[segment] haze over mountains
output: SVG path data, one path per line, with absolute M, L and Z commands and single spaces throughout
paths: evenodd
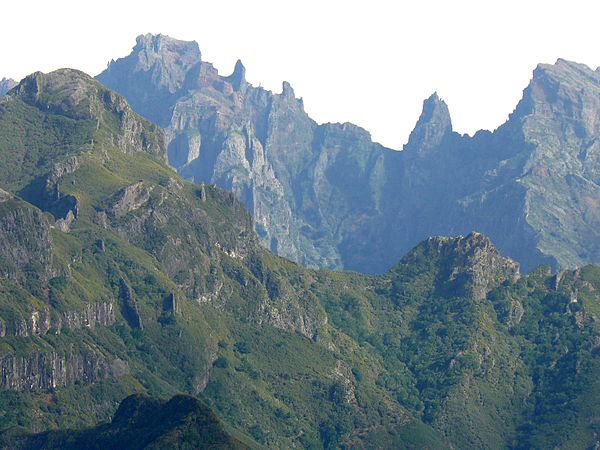
M 554 65 L 539 65 L 510 119 L 494 132 L 481 131 L 471 138 L 453 132 L 447 105 L 435 94 L 425 101 L 421 115 L 403 152 L 393 151 L 372 142 L 368 132 L 351 124 L 318 124 L 309 118 L 287 82 L 279 95 L 252 86 L 245 81 L 243 64 L 238 61 L 233 75 L 221 76 L 211 64 L 203 61 L 196 42 L 183 42 L 161 35 L 140 36 L 130 56 L 113 62 L 97 79 L 126 97 L 136 111 L 166 129 L 169 161 L 185 177 L 197 182 L 214 183 L 233 192 L 250 209 L 261 243 L 277 253 L 308 266 L 351 269 L 369 273 L 383 272 L 419 241 L 431 235 L 465 234 L 475 229 L 489 235 L 503 252 L 519 261 L 526 272 L 540 263 L 550 263 L 554 268 L 573 267 L 600 260 L 598 216 L 598 162 L 599 74 L 584 66 L 559 59 Z
M 538 67 L 511 119 L 494 133 L 481 132 L 471 138 L 453 133 L 447 105 L 435 94 L 425 101 L 421 116 L 402 153 L 373 144 L 367 132 L 349 124 L 316 124 L 307 117 L 288 83 L 278 95 L 246 84 L 241 62 L 230 77 L 221 77 L 201 59 L 197 45 L 160 36 L 140 36 L 133 56 L 113 63 L 102 77 L 126 87 L 135 104 L 75 68 L 31 74 L 0 100 L 0 447 L 9 449 L 120 448 L 382 448 L 463 449 L 596 448 L 600 446 L 598 413 L 600 402 L 600 266 L 555 272 L 546 264 L 530 270 L 538 260 L 571 265 L 576 257 L 594 255 L 599 75 L 584 66 L 564 61 Z M 427 236 L 383 269 L 399 249 L 425 232 L 472 227 L 496 233 L 508 250 L 520 255 L 527 273 L 479 231 L 453 237 Z M 274 254 L 260 242 L 282 253 L 289 251 L 305 264 L 340 266 L 361 265 L 380 275 L 308 269 Z M 201 184 L 188 183 L 167 164 L 167 158 L 183 173 Z M 234 193 L 212 186 L 212 182 L 231 186 Z M 150 110 L 147 121 L 132 109 Z M 236 196 L 248 203 L 252 217 Z
M 4 95 L 5 94 L 17 84 L 14 80 L 5 78 L 0 79 L 0 95 Z

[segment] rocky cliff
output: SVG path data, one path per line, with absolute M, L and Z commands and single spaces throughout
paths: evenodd
M 560 60 L 555 65 L 540 65 L 511 118 L 494 132 L 481 131 L 470 137 L 454 133 L 447 105 L 436 93 L 424 102 L 421 115 L 402 153 L 373 144 L 367 132 L 350 124 L 316 124 L 307 115 L 288 82 L 279 94 L 251 86 L 245 79 L 245 68 L 239 60 L 231 76 L 221 76 L 211 64 L 203 61 L 196 43 L 175 40 L 163 35 L 140 36 L 131 55 L 111 63 L 98 79 L 130 100 L 135 110 L 166 128 L 170 163 L 185 177 L 197 182 L 214 183 L 233 192 L 251 211 L 257 232 L 264 247 L 308 266 L 351 269 L 366 272 L 383 272 L 418 242 L 432 235 L 467 234 L 475 229 L 490 236 L 502 252 L 519 261 L 526 272 L 542 262 L 557 267 L 571 267 L 600 260 L 596 237 L 597 165 L 596 150 L 598 107 L 598 73 L 584 66 Z
M 436 282 L 443 284 L 443 289 L 447 289 L 457 294 L 478 300 L 484 299 L 488 292 L 505 281 L 516 282 L 520 277 L 519 265 L 511 259 L 501 256 L 494 245 L 486 236 L 474 232 L 465 237 L 461 236 L 456 238 L 444 237 L 434 237 L 430 238 L 408 254 L 401 262 L 405 264 L 410 264 L 415 261 L 414 257 L 416 253 L 425 252 L 428 259 L 439 260 L 442 269 Z
M 53 265 L 51 223 L 39 210 L 17 199 L 10 194 L 0 190 L 0 258 L 3 277 L 23 285 L 34 279 L 44 284 L 52 277 L 55 272 Z
M 88 352 L 81 354 L 59 355 L 55 352 L 43 353 L 30 353 L 25 356 L 7 355 L 0 357 L 0 372 L 2 377 L 0 383 L 1 389 L 18 390 L 50 389 L 72 385 L 78 382 L 86 384 L 96 382 L 110 375 L 110 367 L 104 356 Z
M 11 79 L 3 78 L 0 81 L 0 96 L 5 94 L 11 89 L 17 85 L 17 82 Z
M 328 124 L 320 126 L 308 117 L 289 83 L 284 82 L 281 93 L 277 94 L 250 85 L 245 79 L 245 68 L 239 60 L 230 76 L 221 76 L 211 64 L 202 60 L 196 43 L 178 41 L 163 35 L 140 36 L 131 56 L 113 62 L 98 78 L 102 83 L 126 96 L 137 111 L 164 127 L 167 135 L 169 162 L 185 177 L 200 183 L 213 183 L 235 193 L 251 212 L 256 230 L 263 245 L 281 255 L 310 266 L 344 267 L 345 241 L 372 224 L 380 198 L 383 147 L 372 143 L 368 132 L 349 124 Z

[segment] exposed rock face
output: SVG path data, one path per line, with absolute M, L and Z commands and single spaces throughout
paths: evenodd
M 146 117 L 156 123 L 161 124 L 170 119 L 168 112 L 176 98 L 175 94 L 181 91 L 191 71 L 199 74 L 201 53 L 196 43 L 180 41 L 161 35 L 155 35 L 148 34 L 139 36 L 134 51 L 135 57 L 125 60 L 112 61 L 104 73 L 104 78 L 110 78 L 123 87 L 123 91 L 130 92 L 135 100 L 131 105 L 137 111 L 154 111 Z M 150 85 L 154 86 L 157 90 L 150 91 L 146 88 Z M 160 104 L 165 105 L 165 110 L 156 107 Z
M 318 125 L 304 112 L 302 100 L 297 99 L 289 83 L 284 83 L 280 95 L 247 84 L 244 65 L 238 60 L 232 75 L 221 77 L 212 65 L 202 60 L 196 43 L 186 43 L 163 36 L 140 36 L 131 56 L 115 61 L 97 79 L 128 97 L 134 109 L 167 129 L 169 162 L 186 177 L 200 183 L 211 183 L 232 191 L 251 210 L 256 229 L 263 244 L 282 255 L 311 266 L 343 267 L 344 240 L 371 219 L 381 196 L 377 192 L 381 182 L 371 172 L 381 173 L 383 147 L 373 144 L 368 133 L 352 125 Z M 338 175 L 341 170 L 351 171 L 350 180 Z M 360 217 L 340 223 L 341 217 Z
M 72 330 L 84 328 L 88 328 L 92 329 L 98 326 L 107 326 L 112 325 L 115 321 L 114 305 L 110 302 L 97 302 L 99 303 L 86 304 L 83 310 L 79 311 L 51 312 L 49 308 L 33 311 L 27 319 L 20 320 L 11 324 L 7 324 L 5 320 L 0 317 L 0 337 L 11 336 L 24 337 L 47 334 L 52 329 L 57 335 L 64 329 L 68 329 Z
M 152 188 L 145 187 L 143 182 L 139 182 L 130 186 L 126 186 L 115 194 L 113 202 L 109 209 L 109 213 L 113 215 L 114 217 L 119 218 L 130 212 L 139 208 L 149 200 Z
M 138 310 L 137 303 L 135 299 L 133 291 L 124 279 L 120 279 L 120 299 L 122 303 L 123 307 L 123 315 L 130 325 L 130 326 L 134 328 L 143 329 L 141 317 Z
M 98 325 L 105 326 L 112 325 L 115 321 L 114 303 L 108 302 L 99 302 L 92 304 L 86 304 L 85 308 L 81 311 L 69 311 L 61 314 L 55 326 L 59 330 L 64 327 L 71 329 L 76 329 L 85 327 L 92 328 Z
M 407 146 L 407 150 L 413 149 L 418 152 L 427 152 L 442 145 L 447 137 L 452 133 L 452 127 L 451 120 L 448 108 L 445 102 L 439 97 L 436 92 L 424 102 L 421 115 L 415 127 L 410 136 Z
M 80 166 L 79 159 L 75 156 L 73 156 L 68 158 L 64 161 L 59 163 L 54 164 L 52 169 L 46 180 L 46 188 L 48 191 L 55 190 L 58 183 L 63 176 L 75 172 Z
M 327 316 L 324 311 L 320 307 L 315 297 L 307 294 L 307 298 L 302 298 L 298 293 L 277 291 L 271 292 L 263 300 L 255 311 L 253 319 L 255 323 L 259 325 L 265 323 L 285 331 L 298 333 L 309 339 L 315 340 L 326 330 L 327 322 Z
M 84 73 L 71 69 L 62 69 L 46 74 L 37 72 L 25 78 L 11 94 L 29 104 L 38 108 L 78 120 L 87 120 L 96 121 L 98 129 L 102 121 L 109 123 L 109 128 L 113 131 L 111 139 L 113 144 L 125 153 L 144 151 L 162 158 L 166 158 L 162 135 L 157 127 L 142 120 L 137 116 L 122 97 L 108 90 Z
M 45 186 L 40 186 L 34 190 L 27 191 L 27 196 L 30 201 L 42 210 L 51 213 L 54 217 L 55 221 L 54 226 L 58 229 L 64 232 L 68 232 L 73 221 L 77 218 L 79 211 L 79 201 L 75 196 L 61 192 L 60 186 L 60 182 L 63 176 L 75 172 L 79 167 L 79 161 L 76 156 L 72 156 L 61 162 L 54 164 L 50 172 L 45 176 Z
M 461 236 L 456 238 L 444 237 L 431 237 L 423 244 L 429 248 L 425 251 L 436 253 L 443 262 L 441 278 L 446 287 L 451 289 L 461 295 L 471 297 L 476 300 L 482 300 L 490 290 L 505 281 L 517 281 L 520 276 L 519 265 L 511 259 L 501 256 L 488 237 L 474 232 L 465 237 Z
M 238 61 L 231 76 L 221 77 L 212 65 L 201 60 L 197 44 L 177 41 L 164 36 L 141 36 L 131 55 L 111 64 L 97 79 L 129 98 L 137 111 L 166 128 L 170 162 L 184 176 L 198 182 L 214 183 L 235 193 L 251 211 L 262 245 L 305 265 L 379 272 L 396 263 L 403 254 L 427 236 L 465 234 L 475 229 L 490 236 L 502 252 L 518 260 L 526 271 L 541 263 L 565 267 L 600 261 L 599 217 L 595 205 L 600 202 L 598 140 L 600 74 L 584 66 L 560 60 L 554 65 L 539 65 L 521 101 L 507 123 L 493 133 L 481 131 L 471 138 L 453 132 L 448 108 L 436 93 L 424 102 L 422 114 L 403 152 L 395 152 L 372 143 L 367 132 L 349 124 L 317 124 L 309 118 L 287 82 L 279 95 L 251 86 L 245 79 L 245 67 Z
M 170 312 L 174 314 L 179 314 L 180 312 L 180 305 L 177 298 L 175 293 L 171 292 L 166 298 L 164 301 L 164 310 L 168 312 Z
M 0 358 L 0 386 L 4 389 L 16 390 L 47 389 L 72 385 L 77 382 L 92 383 L 110 376 L 122 376 L 128 371 L 127 365 L 120 360 L 109 362 L 106 357 L 96 350 L 89 348 L 82 353 L 77 349 L 65 354 L 60 354 L 55 351 L 46 351 L 30 352 L 25 355 L 5 352 Z M 70 311 L 57 313 L 47 308 L 40 311 L 33 311 L 28 319 L 9 324 L 0 318 L 0 337 L 12 336 L 23 338 L 34 336 L 42 336 L 50 332 L 57 334 L 66 329 L 76 330 L 85 327 L 92 329 L 98 325 L 107 326 L 112 325 L 115 320 L 113 304 L 106 302 L 86 305 L 82 311 Z
M 580 64 L 560 60 L 554 65 L 541 65 L 535 70 L 533 79 L 511 118 L 511 122 L 519 122 L 523 131 L 524 140 L 530 152 L 520 175 L 516 182 L 524 186 L 527 192 L 525 214 L 527 222 L 539 233 L 538 247 L 543 253 L 556 256 L 562 266 L 571 267 L 588 262 L 598 262 L 600 253 L 600 212 L 598 208 L 600 198 L 600 73 Z
M 54 352 L 48 353 L 31 353 L 26 356 L 6 355 L 0 357 L 0 386 L 4 389 L 16 390 L 33 389 L 47 389 L 71 385 L 77 382 L 92 383 L 110 375 L 110 364 L 100 355 L 91 354 L 87 355 L 75 354 L 60 355 Z
M 0 81 L 0 96 L 4 95 L 11 89 L 17 85 L 17 82 L 12 79 L 2 78 Z
M 4 196 L 0 200 L 0 248 L 2 275 L 9 280 L 22 284 L 33 277 L 44 285 L 54 274 L 53 259 L 51 248 L 52 243 L 51 226 L 47 218 L 38 210 L 24 203 L 13 198 L 2 191 Z M 31 270 L 34 265 L 37 270 Z

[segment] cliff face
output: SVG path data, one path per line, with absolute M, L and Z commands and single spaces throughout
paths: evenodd
M 600 202 L 600 147 L 598 141 L 600 134 L 600 74 L 586 66 L 562 60 L 553 65 L 541 65 L 535 70 L 532 82 L 524 92 L 524 96 L 510 120 L 519 123 L 523 132 L 524 142 L 531 150 L 516 182 L 526 188 L 525 217 L 530 226 L 538 232 L 538 248 L 545 254 L 554 255 L 562 266 L 571 267 L 588 262 L 597 262 L 600 254 L 598 227 L 600 219 L 596 205 Z
M 231 76 L 221 76 L 211 64 L 203 61 L 196 43 L 178 41 L 165 36 L 140 36 L 132 54 L 113 63 L 97 79 L 127 97 L 138 112 L 166 128 L 170 163 L 185 177 L 197 182 L 214 183 L 235 193 L 252 213 L 256 230 L 264 247 L 308 266 L 351 269 L 366 272 L 383 272 L 420 241 L 432 235 L 469 234 L 473 229 L 489 235 L 503 252 L 519 261 L 526 272 L 541 263 L 567 267 L 600 261 L 596 233 L 597 161 L 598 73 L 580 65 L 560 60 L 554 65 L 540 65 L 510 120 L 493 133 L 483 131 L 470 138 L 453 132 L 447 105 L 436 93 L 424 102 L 423 111 L 402 153 L 373 144 L 367 132 L 349 124 L 316 124 L 307 116 L 288 82 L 279 95 L 251 86 L 245 79 L 245 68 L 239 60 Z
M 348 252 L 343 243 L 360 229 L 370 226 L 373 221 L 369 216 L 376 211 L 382 182 L 372 170 L 381 171 L 383 147 L 373 144 L 367 132 L 353 125 L 318 125 L 308 117 L 289 83 L 284 82 L 280 95 L 254 87 L 245 80 L 245 68 L 239 60 L 230 76 L 221 76 L 211 64 L 201 60 L 197 44 L 178 41 L 162 35 L 154 36 L 148 35 L 139 37 L 131 55 L 112 63 L 98 78 L 102 83 L 127 97 L 137 111 L 164 127 L 167 135 L 169 162 L 185 177 L 199 183 L 213 183 L 235 193 L 251 212 L 256 230 L 263 245 L 281 255 L 310 266 L 342 267 Z M 350 177 L 341 176 L 340 171 L 346 171 Z M 360 220 L 344 220 L 348 216 Z M 367 221 L 369 225 L 357 223 Z
M 0 191 L 0 250 L 2 265 L 2 275 L 6 278 L 22 285 L 33 279 L 43 284 L 47 282 L 55 272 L 53 265 L 51 226 L 50 221 L 38 210 L 23 202 L 16 199 L 5 191 Z
M 31 353 L 25 356 L 8 355 L 0 357 L 0 371 L 2 375 L 0 385 L 3 389 L 18 390 L 50 389 L 72 385 L 78 382 L 86 384 L 96 382 L 110 375 L 110 367 L 104 356 L 92 353 L 60 355 L 54 352 L 47 353 Z
M 17 85 L 17 82 L 11 79 L 3 78 L 1 79 L 0 80 L 0 96 L 4 95 L 5 94 L 11 89 Z
M 92 304 L 86 304 L 82 311 L 72 310 L 59 312 L 52 310 L 47 306 L 41 310 L 33 310 L 28 317 L 18 319 L 12 322 L 7 322 L 7 320 L 0 318 L 0 337 L 12 336 L 19 337 L 25 337 L 43 335 L 49 333 L 56 334 L 60 334 L 62 330 L 75 330 L 85 328 L 93 329 L 97 326 L 111 326 L 115 321 L 114 303 L 110 302 L 100 302 Z
M 430 259 L 440 260 L 441 271 L 438 277 L 438 283 L 442 283 L 443 288 L 475 300 L 483 300 L 489 291 L 506 281 L 513 282 L 517 281 L 520 277 L 519 265 L 511 259 L 501 256 L 494 245 L 486 236 L 474 232 L 465 237 L 461 236 L 457 238 L 441 237 L 430 238 L 406 256 L 401 262 L 407 264 L 412 259 L 415 252 L 424 251 Z M 425 246 L 424 250 L 419 247 Z

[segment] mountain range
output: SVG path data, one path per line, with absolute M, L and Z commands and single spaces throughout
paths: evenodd
M 202 61 L 195 45 L 160 36 L 139 37 L 134 68 L 146 61 L 147 69 L 126 74 L 131 58 L 113 62 L 107 71 L 140 98 L 132 102 L 76 69 L 30 74 L 0 99 L 0 448 L 350 448 L 463 449 L 595 448 L 599 446 L 600 360 L 600 266 L 555 271 L 561 260 L 543 252 L 544 232 L 520 238 L 521 231 L 563 213 L 573 227 L 591 217 L 592 194 L 578 186 L 577 179 L 556 175 L 578 169 L 591 181 L 595 146 L 573 160 L 567 158 L 595 125 L 591 91 L 596 75 L 585 67 L 562 61 L 553 66 L 540 66 L 515 113 L 495 133 L 481 132 L 471 138 L 452 133 L 447 107 L 436 94 L 425 102 L 421 119 L 401 153 L 373 144 L 366 132 L 352 125 L 319 125 L 307 118 L 288 84 L 279 95 L 246 84 L 241 63 L 230 77 L 221 77 Z M 394 210 L 409 214 L 426 228 L 473 220 L 504 232 L 505 245 L 517 252 L 538 248 L 519 264 L 479 231 L 448 236 L 425 236 L 384 270 L 384 258 L 367 273 L 306 268 L 270 251 L 288 248 L 272 207 L 290 199 L 306 208 L 307 226 L 336 218 L 335 200 L 348 206 L 339 233 L 367 231 Z M 337 252 L 324 264 L 318 246 L 330 239 L 325 231 L 321 240 L 303 240 L 313 259 L 296 258 L 305 265 L 348 266 Z M 398 219 L 380 256 L 392 260 L 393 247 L 421 231 Z M 377 258 L 362 252 L 384 239 L 377 227 L 346 249 L 362 255 L 358 265 Z M 177 174 L 202 169 L 202 157 L 231 182 L 232 191 L 221 189 L 215 179 Z M 173 113 L 208 128 L 171 128 Z M 586 241 L 548 233 L 569 252 Z M 450 202 L 476 190 L 483 197 L 462 202 L 464 214 L 454 211 Z M 422 193 L 408 199 L 393 194 L 394 172 L 404 189 Z M 309 202 L 328 204 L 332 213 L 310 216 Z M 248 186 L 255 205 L 249 215 L 243 191 L 234 186 Z M 179 86 L 199 86 L 189 90 L 188 108 L 181 104 Z M 198 156 L 179 166 L 173 160 L 197 148 Z M 289 206 L 289 237 L 299 216 Z M 563 182 L 575 192 L 566 204 Z M 238 172 L 242 152 L 250 170 Z M 133 109 L 156 109 L 144 119 Z M 146 81 L 163 86 L 163 90 L 147 90 Z M 529 215 L 512 228 L 522 208 Z M 379 197 L 379 214 L 369 202 Z M 258 204 L 264 221 L 255 223 Z M 301 133 L 296 118 L 306 117 Z
M 215 184 L 234 193 L 250 210 L 262 245 L 281 255 L 309 267 L 344 268 L 366 273 L 382 273 L 397 261 L 412 247 L 429 236 L 465 234 L 476 229 L 490 236 L 503 253 L 517 260 L 526 272 L 544 262 L 556 269 L 600 262 L 598 204 L 599 200 L 600 73 L 580 64 L 559 60 L 553 65 L 539 65 L 510 119 L 493 132 L 481 131 L 471 137 L 453 132 L 447 104 L 435 93 L 424 102 L 421 115 L 402 152 L 373 143 L 368 132 L 352 124 L 318 124 L 307 115 L 289 83 L 284 82 L 280 95 L 247 83 L 243 64 L 238 60 L 231 76 L 221 76 L 211 64 L 202 60 L 198 45 L 160 35 L 139 36 L 131 55 L 113 62 L 96 78 L 108 87 L 124 95 L 134 110 L 166 130 L 169 162 L 184 177 L 198 183 Z

